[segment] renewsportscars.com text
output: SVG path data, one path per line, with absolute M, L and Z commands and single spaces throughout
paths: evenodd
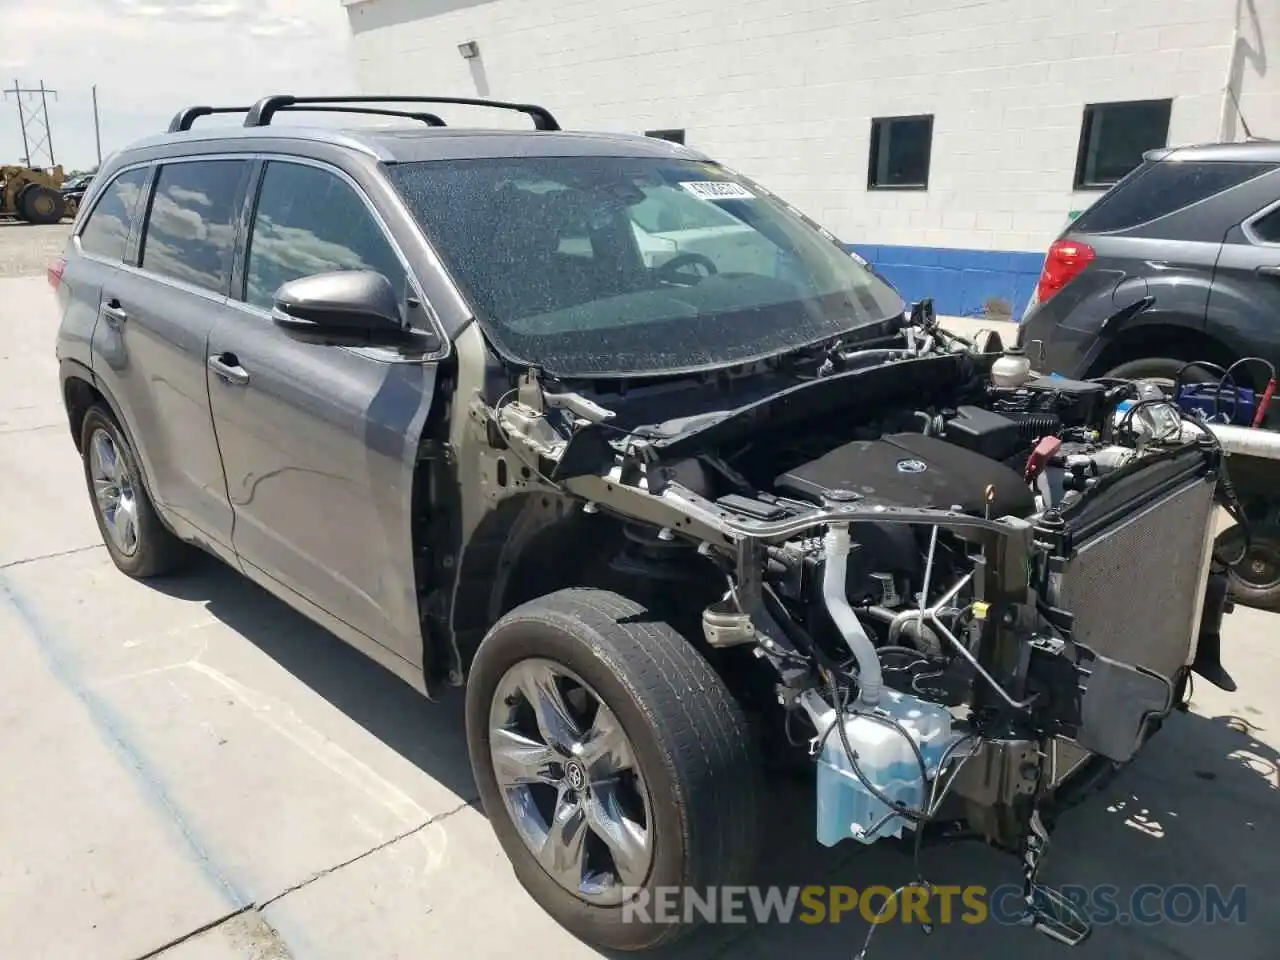
M 990 922 L 1017 925 L 1026 912 L 1021 886 L 937 885 L 931 890 L 910 886 L 897 894 L 887 886 L 856 887 L 811 885 L 802 887 L 715 887 L 698 890 L 676 887 L 624 890 L 623 917 L 627 923 L 674 923 L 700 921 L 715 923 L 836 923 L 858 919 L 868 923 L 979 924 Z M 1127 893 L 1112 885 L 1062 887 L 1056 889 L 1092 924 L 1162 924 L 1244 923 L 1246 918 L 1246 888 L 1222 888 L 1204 885 L 1140 885 Z

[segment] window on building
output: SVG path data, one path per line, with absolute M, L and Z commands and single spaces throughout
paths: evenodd
M 1172 100 L 1162 100 L 1136 101 L 1086 105 L 1084 112 L 1074 183 L 1076 189 L 1104 189 L 1112 186 L 1140 164 L 1146 151 L 1167 146 Z
M 392 245 L 360 196 L 334 173 L 307 165 L 281 161 L 268 163 L 261 186 L 248 250 L 246 302 L 270 309 L 276 291 L 285 283 L 306 276 L 337 270 L 371 270 L 384 274 L 396 290 L 404 289 L 407 274 Z
M 926 189 L 928 183 L 933 127 L 933 115 L 921 116 L 877 118 L 872 120 L 868 184 L 868 189 Z
M 1168 215 L 1242 184 L 1275 169 L 1274 163 L 1212 162 L 1177 162 L 1145 162 L 1128 177 L 1100 199 L 1073 222 L 1072 231 L 1084 233 L 1103 233 L 1129 229 Z
M 144 191 L 147 176 L 149 171 L 146 167 L 124 172 L 109 185 L 94 208 L 80 235 L 80 247 L 87 253 L 115 260 L 123 259 L 129 235 L 137 213 L 139 199 Z
M 680 144 L 685 144 L 685 129 L 663 129 L 646 131 L 645 136 L 666 140 Z
M 147 221 L 141 264 L 144 270 L 220 293 L 228 289 L 241 182 L 249 166 L 248 160 L 212 160 L 168 164 L 161 167 Z

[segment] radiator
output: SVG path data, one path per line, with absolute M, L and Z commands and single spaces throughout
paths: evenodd
M 1213 482 L 1196 476 L 1159 497 L 1147 501 L 1078 545 L 1060 574 L 1057 605 L 1075 614 L 1073 639 L 1108 657 L 1147 668 L 1170 679 L 1193 660 L 1209 566 L 1215 505 Z

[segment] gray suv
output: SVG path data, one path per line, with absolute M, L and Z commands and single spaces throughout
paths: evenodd
M 1168 148 L 1147 153 L 1142 163 L 1075 220 L 1048 249 L 1036 294 L 1024 317 L 1017 336 L 1048 370 L 1075 377 L 1113 376 L 1150 378 L 1166 384 L 1212 381 L 1227 370 L 1235 383 L 1258 395 L 1267 389 L 1280 361 L 1280 142 L 1262 141 Z M 1232 589 L 1237 598 L 1254 606 L 1280 611 L 1280 470 L 1274 460 L 1241 454 L 1233 459 L 1233 476 L 1255 526 L 1247 542 L 1238 529 L 1224 532 L 1223 541 L 1241 560 L 1232 567 Z M 1232 414 L 1233 421 L 1248 426 L 1255 416 L 1252 404 L 1238 404 Z M 1272 405 L 1261 426 L 1280 430 L 1280 406 Z M 1211 408 L 1231 409 L 1215 395 Z M 1208 410 L 1210 393 L 1205 390 L 1202 405 Z
M 91 186 L 62 259 L 49 272 L 63 313 L 57 346 L 67 416 L 105 545 L 122 573 L 142 579 L 175 572 L 196 546 L 216 556 L 423 691 L 466 684 L 466 735 L 481 801 L 522 885 L 561 924 L 597 946 L 642 950 L 688 932 L 723 886 L 746 882 L 763 831 L 762 772 L 798 764 L 813 779 L 815 837 L 825 845 L 967 833 L 1021 855 L 1027 922 L 1071 943 L 1084 938 L 1087 922 L 1048 910 L 1036 872 L 1058 815 L 1128 764 L 1180 702 L 1192 671 L 1216 679 L 1225 574 L 1210 548 L 1216 502 L 1232 506 L 1214 437 L 1197 431 L 1152 436 L 1148 414 L 1113 416 L 1138 385 L 1043 378 L 1015 354 L 948 334 L 925 302 L 908 308 L 890 286 L 826 232 L 758 184 L 683 146 L 645 137 L 565 132 L 541 106 L 438 98 L 273 98 L 247 108 L 189 108 L 163 134 L 113 156 Z M 419 105 L 477 104 L 532 120 L 534 130 L 451 128 Z M 404 126 L 346 131 L 273 123 L 282 113 L 366 113 Z M 192 129 L 203 115 L 245 112 L 241 127 Z M 1127 577 L 1089 575 L 1122 566 Z
M 1149 152 L 1140 164 L 1067 227 L 1049 249 L 1036 292 L 1022 320 L 1019 338 L 1043 350 L 1046 367 L 1067 376 L 1151 376 L 1171 380 L 1186 362 L 1204 360 L 1224 367 L 1243 357 L 1256 355 L 1280 366 L 1280 218 L 1280 142 L 1253 142 L 1170 148 Z

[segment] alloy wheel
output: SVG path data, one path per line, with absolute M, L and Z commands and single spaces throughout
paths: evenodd
M 529 659 L 513 665 L 499 681 L 490 708 L 490 752 L 493 769 L 507 810 L 523 842 L 544 870 L 570 893 L 592 904 L 611 905 L 621 902 L 625 888 L 643 885 L 653 861 L 651 803 L 634 751 L 617 718 L 594 689 L 562 665 L 546 659 Z
M 1274 552 L 1261 545 L 1255 544 L 1249 550 L 1243 560 L 1234 567 L 1234 571 L 1239 578 L 1256 589 L 1270 589 L 1280 584 L 1280 565 Z
M 132 556 L 138 551 L 138 507 L 135 483 L 112 436 L 104 429 L 99 428 L 91 436 L 89 446 L 89 461 L 96 506 L 112 544 L 124 556 Z

